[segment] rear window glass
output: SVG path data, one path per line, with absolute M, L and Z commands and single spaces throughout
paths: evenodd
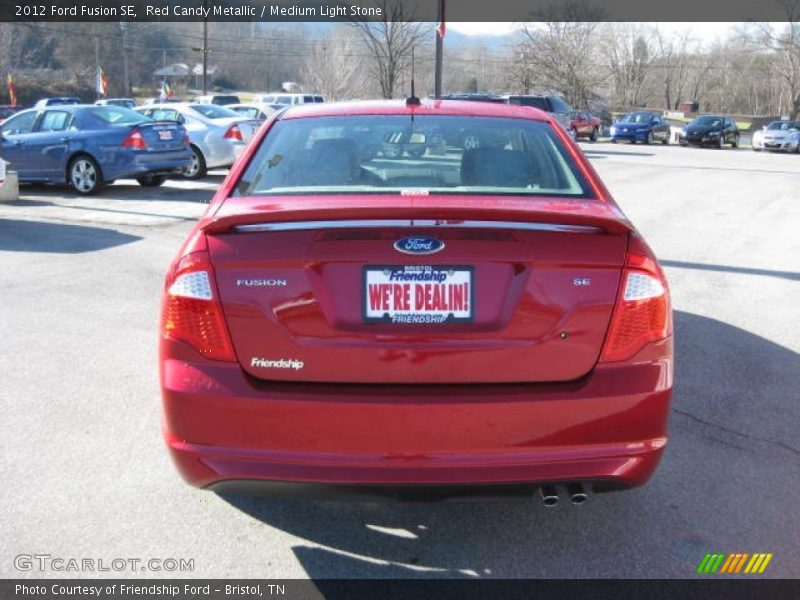
M 239 106 L 241 107 L 236 107 L 231 110 L 235 111 L 238 114 L 245 117 L 250 118 L 258 118 L 260 112 L 257 108 L 253 107 Z
M 546 97 L 511 97 L 509 101 L 512 104 L 533 107 L 550 112 L 550 106 Z
M 218 96 L 214 97 L 213 102 L 218 105 L 239 104 L 240 100 L 238 96 L 232 95 L 227 95 L 225 96 Z
M 124 107 L 109 105 L 104 106 L 99 106 L 86 109 L 91 115 L 106 123 L 118 125 L 124 125 L 138 123 L 148 120 L 148 117 Z
M 202 105 L 194 105 L 189 107 L 194 111 L 210 119 L 218 119 L 235 117 L 239 116 L 236 112 L 218 105 L 210 104 L 204 104 Z
M 431 116 L 377 115 L 290 119 L 276 122 L 254 156 L 238 184 L 234 195 L 249 196 L 290 194 L 387 193 L 487 194 L 540 195 L 590 198 L 588 185 L 555 132 L 548 123 L 516 119 L 450 116 Z

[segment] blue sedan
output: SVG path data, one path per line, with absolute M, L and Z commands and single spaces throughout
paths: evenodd
M 142 186 L 151 187 L 162 185 L 168 175 L 181 173 L 192 164 L 192 154 L 185 128 L 179 123 L 153 120 L 129 109 L 117 106 L 67 105 L 21 111 L 0 125 L 0 157 L 9 162 L 16 171 L 20 182 L 40 182 L 70 185 L 80 195 L 96 194 L 103 186 L 121 178 L 135 178 Z
M 669 124 L 659 114 L 650 112 L 632 112 L 621 117 L 609 130 L 612 144 L 625 139 L 632 143 L 641 142 L 649 145 L 659 140 L 662 144 L 668 144 L 670 139 L 671 131 Z

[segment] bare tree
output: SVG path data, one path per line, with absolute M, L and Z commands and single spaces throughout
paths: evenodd
M 762 42 L 775 53 L 778 65 L 778 70 L 788 100 L 790 116 L 794 118 L 800 118 L 800 0 L 779 0 L 785 11 L 788 22 L 784 28 L 776 30 L 771 24 L 761 24 Z
M 372 74 L 379 84 L 381 96 L 388 99 L 394 97 L 402 74 L 410 64 L 413 48 L 424 45 L 426 35 L 430 33 L 430 25 L 415 21 L 415 6 L 410 3 L 387 0 L 376 0 L 376 4 L 382 9 L 383 21 L 358 20 L 351 24 L 358 31 L 370 55 Z
M 645 83 L 656 56 L 654 35 L 652 29 L 633 26 L 628 24 L 614 24 L 607 28 L 602 47 L 603 55 L 612 80 L 616 99 L 623 106 L 642 106 L 649 100 L 650 92 Z
M 355 59 L 360 48 L 354 45 L 343 28 L 338 27 L 315 44 L 307 54 L 302 71 L 302 80 L 307 90 L 321 93 L 330 101 L 361 97 L 365 90 L 365 79 L 361 62 Z
M 543 21 L 524 27 L 520 51 L 528 62 L 529 72 L 535 74 L 534 84 L 563 94 L 569 102 L 577 106 L 587 106 L 592 91 L 602 80 L 602 72 L 595 66 L 596 56 L 598 21 L 603 14 L 583 2 L 574 1 L 552 6 L 536 15 L 543 17 Z
M 684 33 L 678 36 L 667 36 L 660 29 L 655 28 L 655 41 L 657 54 L 656 65 L 661 72 L 661 80 L 663 87 L 664 109 L 677 109 L 682 99 L 682 95 L 688 79 L 691 64 L 690 49 L 691 41 L 688 34 Z

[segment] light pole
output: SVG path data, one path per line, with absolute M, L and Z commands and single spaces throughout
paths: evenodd
M 207 90 L 207 57 L 209 52 L 208 45 L 208 23 L 206 13 L 207 0 L 203 0 L 203 44 L 201 48 L 193 47 L 192 50 L 202 52 L 202 94 L 206 96 Z
M 202 65 L 203 73 L 202 75 L 203 79 L 203 95 L 207 94 L 207 66 L 208 44 L 208 23 L 206 13 L 207 0 L 203 0 L 204 11 L 203 26 L 203 61 Z
M 443 51 L 443 38 L 445 30 L 445 0 L 438 0 L 438 26 L 436 32 L 436 47 L 435 68 L 434 97 L 437 99 L 441 98 L 442 90 L 442 73 Z

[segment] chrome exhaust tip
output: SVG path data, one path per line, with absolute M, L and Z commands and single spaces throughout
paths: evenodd
M 539 489 L 541 496 L 542 501 L 545 507 L 553 507 L 557 505 L 559 501 L 558 491 L 553 486 L 541 486 Z
M 587 501 L 589 496 L 587 491 L 581 483 L 575 483 L 567 486 L 567 494 L 572 504 L 577 505 L 583 504 Z

